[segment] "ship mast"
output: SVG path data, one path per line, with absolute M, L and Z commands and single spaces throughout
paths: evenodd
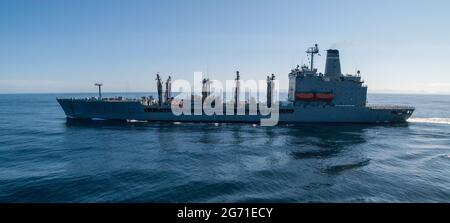
M 320 56 L 319 51 L 318 44 L 314 44 L 316 45 L 313 47 L 308 48 L 306 52 L 309 56 L 310 54 L 311 59 L 310 64 L 310 70 L 313 71 L 314 67 L 314 55 L 317 54 Z
M 204 78 L 202 82 L 202 101 L 204 101 L 209 95 L 210 97 L 210 84 L 211 82 L 209 78 Z
M 171 76 L 169 76 L 166 82 L 165 100 L 168 103 L 171 98 Z
M 240 75 L 239 71 L 236 71 L 236 76 L 235 81 L 236 85 L 235 87 L 235 91 L 234 98 L 235 106 L 236 108 L 239 101 L 240 83 Z
M 275 80 L 275 76 L 273 73 L 271 76 L 267 76 L 267 106 L 270 107 L 271 107 L 272 100 L 273 94 L 273 81 Z
M 101 88 L 103 84 L 101 83 L 95 83 L 95 86 L 98 86 L 99 92 L 99 96 L 98 97 L 100 101 L 102 99 L 102 95 Z
M 161 105 L 162 101 L 162 83 L 159 73 L 157 73 L 157 77 L 156 78 L 157 83 L 158 99 L 158 104 Z

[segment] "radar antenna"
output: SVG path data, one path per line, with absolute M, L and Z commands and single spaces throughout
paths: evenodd
M 318 44 L 314 44 L 316 45 L 313 47 L 309 47 L 306 52 L 311 58 L 310 65 L 311 72 L 314 68 L 314 55 L 317 54 L 320 56 L 319 51 Z

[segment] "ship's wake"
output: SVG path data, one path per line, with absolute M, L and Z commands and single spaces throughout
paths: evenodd
M 450 118 L 411 118 L 407 120 L 409 121 L 407 122 L 416 123 L 422 123 L 439 124 L 445 124 L 450 125 Z
M 141 120 L 127 120 L 127 123 L 146 123 L 149 121 Z

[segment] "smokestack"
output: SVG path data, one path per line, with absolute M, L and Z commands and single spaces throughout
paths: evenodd
M 327 50 L 327 57 L 326 62 L 325 75 L 329 76 L 333 76 L 335 77 L 340 76 L 342 75 L 341 71 L 339 55 L 339 51 L 335 49 L 331 49 Z

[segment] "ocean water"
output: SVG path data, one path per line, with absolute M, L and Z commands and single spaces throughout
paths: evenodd
M 14 95 L 0 95 L 0 202 L 450 202 L 450 96 L 428 95 L 397 95 L 369 94 L 369 102 L 376 104 L 404 104 L 416 106 L 416 111 L 408 123 L 389 125 L 300 125 L 269 127 L 260 127 L 249 124 L 123 123 L 99 121 L 87 122 L 74 122 L 67 119 L 54 98 L 76 96 L 67 94 L 18 94 Z

